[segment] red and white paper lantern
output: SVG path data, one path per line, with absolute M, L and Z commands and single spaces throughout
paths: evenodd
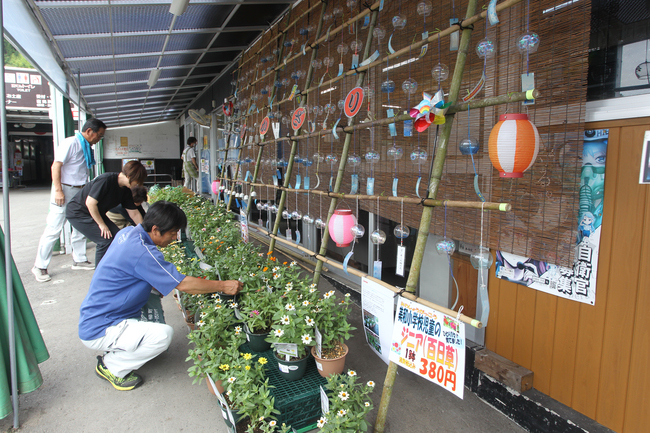
M 538 131 L 534 124 L 528 120 L 528 115 L 520 113 L 504 114 L 499 117 L 499 121 L 492 130 L 489 137 L 489 156 L 493 165 L 499 172 L 501 177 L 514 178 L 523 178 L 523 172 L 532 166 L 536 159 L 539 149 L 540 139 Z
M 346 247 L 350 245 L 354 239 L 354 235 L 350 229 L 357 224 L 356 218 L 349 209 L 339 209 L 334 212 L 328 224 L 330 238 L 335 242 L 337 247 Z

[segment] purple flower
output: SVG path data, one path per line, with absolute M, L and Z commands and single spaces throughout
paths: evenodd
M 202 232 L 203 230 L 205 233 L 206 229 L 207 228 L 202 228 Z

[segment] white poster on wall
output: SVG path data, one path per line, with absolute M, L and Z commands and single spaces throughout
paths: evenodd
M 104 140 L 104 159 L 111 159 L 136 158 L 143 159 L 151 159 L 155 158 L 166 159 L 180 159 L 180 151 L 179 130 L 176 122 L 165 122 L 128 127 L 108 128 L 105 133 Z
M 374 352 L 379 356 L 388 364 L 389 362 L 389 353 L 392 334 L 394 311 L 394 292 L 365 277 L 362 280 L 362 309 L 364 328 L 366 340 Z

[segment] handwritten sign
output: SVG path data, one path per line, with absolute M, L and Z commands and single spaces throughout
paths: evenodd
M 444 388 L 460 398 L 463 399 L 465 364 L 465 325 L 461 322 L 452 317 L 404 298 L 400 297 L 398 305 L 389 357 L 391 361 L 408 370 Z

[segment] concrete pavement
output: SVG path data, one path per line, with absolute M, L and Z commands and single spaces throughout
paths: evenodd
M 31 272 L 38 242 L 44 228 L 48 207 L 49 188 L 28 188 L 10 191 L 11 229 L 13 255 L 50 354 L 50 359 L 39 365 L 45 381 L 40 389 L 20 397 L 20 432 L 85 432 L 96 431 L 119 432 L 129 431 L 148 432 L 226 432 L 215 398 L 209 394 L 205 384 L 193 385 L 186 371 L 190 364 L 185 362 L 188 347 L 187 330 L 180 313 L 171 297 L 163 299 L 167 323 L 174 327 L 175 335 L 169 350 L 139 370 L 145 380 L 144 385 L 131 392 L 118 392 L 109 384 L 95 375 L 95 354 L 82 345 L 77 336 L 79 307 L 87 291 L 93 271 L 71 271 L 72 256 L 54 256 L 49 269 L 52 281 L 45 283 L 36 282 Z M 457 432 L 518 433 L 524 430 L 480 400 L 466 388 L 463 401 L 441 388 L 401 369 L 394 388 L 385 432 Z M 361 313 L 358 307 L 353 310 L 352 321 L 357 330 L 355 336 L 348 344 L 351 348 L 346 367 L 355 369 L 364 380 L 374 380 L 378 385 L 373 397 L 375 408 L 379 403 L 386 366 L 365 343 L 362 332 Z M 11 431 L 12 415 L 0 421 L 0 432 Z M 94 262 L 94 244 L 88 243 L 88 258 Z M 319 288 L 326 291 L 333 287 L 322 278 Z M 370 414 L 369 422 L 374 423 L 376 410 Z

